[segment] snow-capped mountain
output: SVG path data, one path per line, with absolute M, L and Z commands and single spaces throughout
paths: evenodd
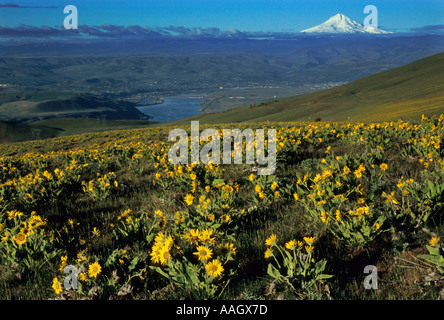
M 344 15 L 339 13 L 329 19 L 325 22 L 317 26 L 307 29 L 300 31 L 303 33 L 319 33 L 342 34 L 355 34 L 359 33 L 372 34 L 389 34 L 392 32 L 385 31 L 377 28 L 371 27 L 365 27 L 357 22 L 352 20 Z

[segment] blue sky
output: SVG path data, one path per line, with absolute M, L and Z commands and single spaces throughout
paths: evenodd
M 96 25 L 109 24 L 125 26 L 138 25 L 152 27 L 180 26 L 209 28 L 214 27 L 224 30 L 235 28 L 242 31 L 297 31 L 314 26 L 323 22 L 336 13 L 342 13 L 362 24 L 366 15 L 363 12 L 365 6 L 370 4 L 378 7 L 379 17 L 379 26 L 384 29 L 397 32 L 408 31 L 412 28 L 417 28 L 433 25 L 444 25 L 444 0 L 374 0 L 322 0 L 236 0 L 77 0 L 59 1 L 51 0 L 26 0 L 18 1 L 0 1 L 0 27 L 17 27 L 21 25 L 44 26 L 54 27 L 63 25 L 64 18 L 63 9 L 65 5 L 73 4 L 78 8 L 79 25 Z M 13 8 L 8 4 L 13 4 L 21 6 Z

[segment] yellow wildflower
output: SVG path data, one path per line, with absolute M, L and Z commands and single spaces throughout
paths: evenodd
M 97 277 L 101 272 L 101 267 L 99 263 L 97 262 L 94 263 L 89 265 L 89 267 L 88 272 L 90 277 L 92 277 L 97 278 Z
M 168 261 L 171 257 L 171 255 L 167 246 L 163 246 L 159 251 L 160 262 L 162 265 L 166 265 Z
M 94 227 L 93 230 L 93 234 L 97 236 L 100 236 L 100 230 L 96 227 Z
M 197 252 L 193 253 L 193 254 L 198 256 L 199 261 L 204 261 L 204 262 L 209 259 L 210 259 L 213 253 L 211 249 L 206 246 L 205 246 L 202 245 L 197 247 Z
M 341 213 L 338 209 L 337 211 L 336 209 L 335 216 L 336 221 L 340 221 L 341 219 Z
M 184 198 L 185 201 L 188 206 L 191 206 L 193 202 L 194 198 L 191 194 L 187 194 Z
M 230 220 L 230 216 L 227 214 L 225 214 L 221 216 L 221 219 L 223 223 L 228 223 Z
M 226 243 L 226 244 L 222 246 L 223 245 L 218 245 L 218 246 L 221 250 L 223 254 L 228 255 L 230 257 L 236 254 L 236 248 L 235 248 L 233 243 Z
M 27 239 L 27 235 L 25 233 L 21 232 L 17 234 L 14 238 L 15 242 L 19 245 L 23 245 L 26 241 Z
M 326 212 L 321 212 L 321 221 L 324 223 L 328 223 L 329 219 L 329 218 Z
M 12 211 L 7 211 L 8 216 L 8 220 L 13 220 L 14 218 L 22 216 L 23 214 L 22 212 L 15 210 L 10 210 Z
M 223 273 L 224 269 L 222 266 L 222 264 L 216 259 L 215 259 L 204 266 L 208 274 L 209 275 L 215 278 L 219 276 Z
M 189 229 L 189 232 L 184 235 L 183 238 L 189 241 L 191 245 L 192 244 L 197 244 L 198 241 L 200 236 L 200 233 L 198 229 Z
M 270 247 L 266 249 L 264 256 L 266 259 L 271 258 L 269 257 L 273 256 L 273 252 L 271 247 Z
M 315 237 L 304 237 L 303 239 L 307 244 L 311 245 L 318 239 Z
M 57 295 L 61 293 L 63 291 L 62 286 L 58 279 L 54 277 L 52 287 Z
M 430 241 L 429 240 L 429 245 L 432 247 L 436 247 L 439 242 L 440 239 L 437 237 L 432 237 Z
M 278 186 L 278 184 L 275 180 L 271 185 L 271 189 L 274 191 Z
M 65 270 L 64 269 L 67 263 L 67 258 L 69 257 L 65 256 L 62 256 L 61 259 L 61 263 L 59 269 L 61 272 Z
M 201 241 L 204 244 L 213 244 L 215 243 L 215 239 L 211 237 L 213 235 L 214 231 L 213 229 L 206 229 L 201 232 L 200 233 L 198 237 L 200 242 Z
M 291 240 L 285 244 L 285 247 L 290 250 L 294 250 L 296 248 L 297 244 L 296 240 Z
M 268 246 L 273 246 L 276 242 L 277 237 L 275 236 L 277 235 L 273 234 L 268 238 L 266 239 L 265 244 Z

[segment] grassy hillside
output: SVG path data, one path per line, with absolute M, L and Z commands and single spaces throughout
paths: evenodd
M 260 104 L 256 107 L 246 106 L 219 113 L 193 117 L 203 123 L 222 123 L 252 121 L 313 121 L 318 118 L 327 121 L 395 121 L 401 118 L 405 120 L 419 118 L 424 114 L 428 116 L 437 115 L 444 112 L 444 82 L 442 78 L 444 71 L 444 52 L 414 62 L 398 68 L 378 73 L 338 87 L 313 93 L 280 99 L 276 101 Z M 189 119 L 175 123 L 189 123 Z
M 0 121 L 0 143 L 7 143 L 32 140 L 43 139 L 93 132 L 99 132 L 113 130 L 119 130 L 141 128 L 147 127 L 151 124 L 149 121 L 139 120 L 111 120 L 99 119 L 71 118 L 55 118 L 57 119 L 42 120 L 29 123 L 13 123 L 5 121 Z
M 401 121 L 380 123 L 320 122 L 229 124 L 240 128 L 277 128 L 277 168 L 274 175 L 258 176 L 254 165 L 173 165 L 168 160 L 170 127 L 91 133 L 51 139 L 0 145 L 0 299 L 240 299 L 244 300 L 275 299 L 443 299 L 443 255 L 444 153 L 444 116 L 418 119 L 418 125 Z M 365 289 L 363 271 L 367 265 L 376 265 L 378 272 L 378 290 Z M 66 290 L 63 285 L 67 265 L 73 265 L 79 273 L 77 290 Z M 211 127 L 221 131 L 226 126 L 202 125 L 201 130 Z
M 31 119 L 44 119 L 66 117 L 82 117 L 87 118 L 106 117 L 107 119 L 118 120 L 124 119 L 137 120 L 144 115 L 135 108 L 135 103 L 114 100 L 106 97 L 88 94 L 79 94 L 50 91 L 18 91 L 14 92 L 0 92 L 0 120 L 10 121 L 11 120 L 20 122 Z

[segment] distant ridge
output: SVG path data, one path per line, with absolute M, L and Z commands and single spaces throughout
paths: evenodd
M 172 124 L 188 124 L 192 118 L 205 123 L 218 123 L 274 121 L 314 121 L 318 119 L 329 121 L 375 121 L 420 120 L 422 114 L 428 116 L 444 114 L 444 83 L 441 78 L 444 73 L 444 52 L 410 63 L 401 67 L 378 73 L 360 79 L 334 88 L 262 103 L 256 107 L 246 106 L 219 113 L 205 115 L 189 118 Z
M 323 23 L 317 26 L 307 29 L 301 31 L 301 33 L 313 33 L 336 34 L 391 34 L 391 32 L 385 31 L 377 28 L 371 27 L 365 27 L 357 22 L 352 20 L 346 16 L 340 13 L 333 16 Z

